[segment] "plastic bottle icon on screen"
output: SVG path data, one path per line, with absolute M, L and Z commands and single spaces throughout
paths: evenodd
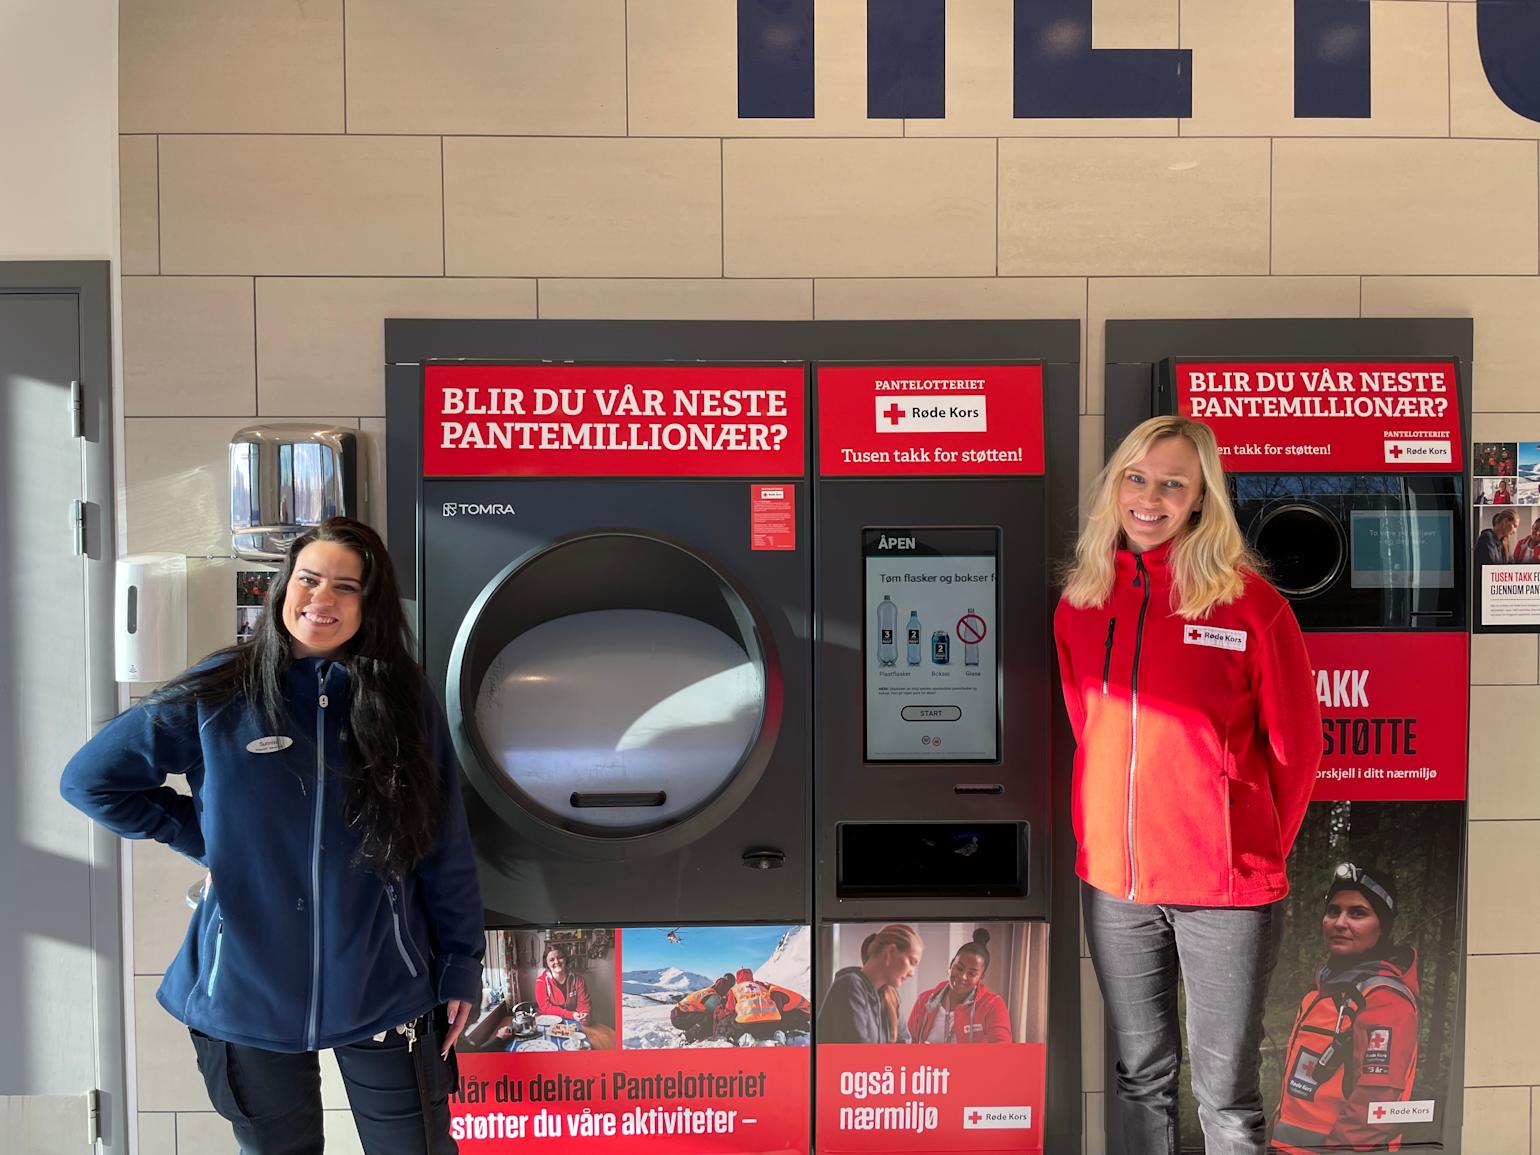
M 978 641 L 970 641 L 965 638 L 963 648 L 964 666 L 978 666 L 980 662 Z M 970 606 L 967 610 L 967 616 L 975 616 L 975 609 Z
M 912 666 L 921 664 L 922 627 L 916 611 L 912 610 L 906 625 L 907 643 L 907 664 Z
M 945 630 L 935 630 L 931 637 L 931 660 L 934 665 L 947 665 L 950 661 L 950 635 Z
M 897 608 L 891 601 L 890 596 L 885 595 L 877 610 L 877 618 L 879 633 L 879 661 L 881 666 L 892 666 L 896 664 L 897 655 L 896 638 Z

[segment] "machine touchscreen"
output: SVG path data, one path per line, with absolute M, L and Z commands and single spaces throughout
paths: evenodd
M 1454 583 L 1454 530 L 1452 514 L 1446 510 L 1386 510 L 1350 510 L 1351 583 L 1354 588 L 1451 588 Z
M 999 531 L 991 528 L 870 528 L 863 530 L 865 605 L 864 617 L 865 755 L 867 762 L 992 761 L 998 758 L 999 657 L 996 642 Z

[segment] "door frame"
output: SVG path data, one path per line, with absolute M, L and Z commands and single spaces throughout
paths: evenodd
M 77 299 L 82 408 L 82 498 L 85 508 L 86 717 L 80 736 L 82 742 L 120 710 L 112 656 L 112 614 L 116 545 L 115 430 L 113 405 L 111 263 L 102 259 L 63 261 L 0 261 L 0 295 L 70 294 Z M 127 910 L 123 890 L 123 855 L 118 839 L 93 822 L 89 840 L 92 946 L 95 974 L 92 993 L 96 1022 L 97 1119 L 102 1153 L 129 1153 L 134 1135 L 129 1107 L 128 996 L 132 980 L 125 967 Z

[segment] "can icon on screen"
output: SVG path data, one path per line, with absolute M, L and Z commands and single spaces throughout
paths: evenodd
M 935 630 L 931 637 L 931 664 L 942 665 L 950 664 L 950 636 L 948 632 L 943 630 Z

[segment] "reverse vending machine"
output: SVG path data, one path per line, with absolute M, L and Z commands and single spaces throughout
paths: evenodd
M 1465 418 L 1469 411 L 1472 332 L 1470 320 L 1108 322 L 1108 446 L 1149 412 L 1179 412 L 1209 424 L 1217 437 L 1240 527 L 1302 626 L 1313 661 L 1322 716 L 1322 760 L 1309 813 L 1291 854 L 1285 940 L 1270 988 L 1263 1076 L 1270 1140 L 1280 1151 L 1459 1150 L 1463 1043 L 1464 838 L 1468 729 L 1470 578 Z M 1353 935 L 1339 926 L 1356 910 Z
M 824 708 L 815 736 L 819 1028 L 815 1136 L 819 1152 L 1034 1151 L 1079 1138 L 1063 1103 L 1048 1104 L 1048 1073 L 1074 1061 L 1079 1016 L 1068 986 L 1049 988 L 1056 950 L 1077 965 L 1073 898 L 1051 928 L 1056 886 L 1073 896 L 1073 869 L 1053 859 L 1071 840 L 1055 837 L 1056 759 L 1069 753 L 1055 727 L 1058 699 L 1051 636 L 1055 563 L 1074 533 L 1077 371 L 1074 326 L 1019 325 L 989 358 L 987 343 L 953 359 L 817 361 L 813 367 L 816 403 L 815 592 L 819 626 L 815 676 Z M 873 989 L 892 1004 L 886 1018 L 860 1011 Z
M 460 762 L 488 923 L 483 1001 L 461 1047 L 454 1134 L 471 1155 L 542 1143 L 557 1151 L 798 1153 L 817 1150 L 1038 1150 L 1049 1125 L 1042 1081 L 1051 1034 L 1066 1070 L 1079 1074 L 1076 936 L 1047 933 L 1054 912 L 1076 909 L 1054 811 L 1067 807 L 1067 759 L 1051 670 L 1049 565 L 1073 532 L 1079 332 L 1073 323 L 717 323 L 388 321 L 388 538 L 414 607 L 423 665 L 442 701 Z M 983 1063 L 945 1044 L 914 1050 L 896 1099 L 882 1099 L 863 1063 L 815 1089 L 812 1062 L 831 966 L 867 923 L 910 919 L 930 951 L 902 992 L 908 997 L 961 947 L 1005 998 L 977 1023 Z M 1052 1120 L 1079 1144 L 1078 1085 L 1058 1080 Z M 901 359 L 880 389 L 867 381 L 876 356 Z M 861 471 L 882 456 L 936 467 Z M 860 1124 L 839 1123 L 857 1080 Z M 1048 983 L 1072 1011 L 1048 1015 Z

